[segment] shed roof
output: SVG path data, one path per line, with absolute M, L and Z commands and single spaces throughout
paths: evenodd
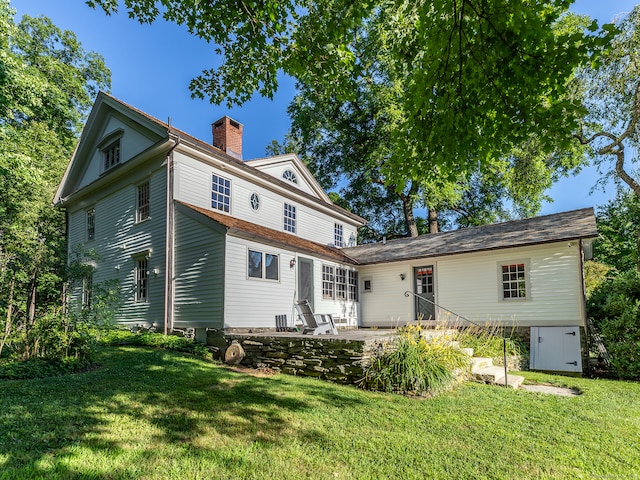
M 220 213 L 209 210 L 183 202 L 177 202 L 205 216 L 226 227 L 229 234 L 267 244 L 291 249 L 297 252 L 315 255 L 344 264 L 356 264 L 354 260 L 343 254 L 342 250 L 330 245 L 325 245 L 301 238 L 296 235 L 276 230 Z
M 597 237 L 595 217 L 593 207 L 521 220 L 512 221 L 408 238 L 398 239 L 382 243 L 365 244 L 344 249 L 344 253 L 360 264 L 373 264 L 467 253 L 580 239 Z

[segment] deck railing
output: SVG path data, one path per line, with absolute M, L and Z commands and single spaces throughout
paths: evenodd
M 455 316 L 460 319 L 485 331 L 492 336 L 497 336 L 494 331 L 488 328 L 484 325 L 479 324 L 438 304 L 431 300 L 413 292 L 409 291 L 405 291 L 404 296 L 409 298 L 411 296 L 430 303 L 437 309 L 445 311 L 450 314 Z M 502 335 L 501 336 L 503 343 L 503 355 L 504 369 L 505 387 L 508 388 L 508 369 L 506 349 L 506 336 Z

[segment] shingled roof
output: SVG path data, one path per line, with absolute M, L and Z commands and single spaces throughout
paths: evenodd
M 330 245 L 324 245 L 298 237 L 292 234 L 279 231 L 246 221 L 199 207 L 183 202 L 177 202 L 192 210 L 201 214 L 213 220 L 227 228 L 228 233 L 235 236 L 290 249 L 300 253 L 305 253 L 314 255 L 345 264 L 355 264 L 355 261 L 342 253 L 342 250 Z
M 485 251 L 505 248 L 543 244 L 553 242 L 592 238 L 597 236 L 595 217 L 593 207 L 572 211 L 526 219 L 432 234 L 394 240 L 383 243 L 365 244 L 344 249 L 344 253 L 360 264 L 373 264 Z

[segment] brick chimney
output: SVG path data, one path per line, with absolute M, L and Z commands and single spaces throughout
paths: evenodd
M 242 139 L 243 125 L 239 123 L 227 116 L 225 116 L 212 124 L 213 145 L 230 155 L 241 160 L 242 160 Z

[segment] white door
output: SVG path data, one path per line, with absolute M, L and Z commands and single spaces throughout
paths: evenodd
M 530 368 L 533 370 L 539 370 L 573 372 L 582 372 L 582 361 L 580 335 L 580 327 L 573 326 L 571 327 L 531 327 L 531 349 Z

